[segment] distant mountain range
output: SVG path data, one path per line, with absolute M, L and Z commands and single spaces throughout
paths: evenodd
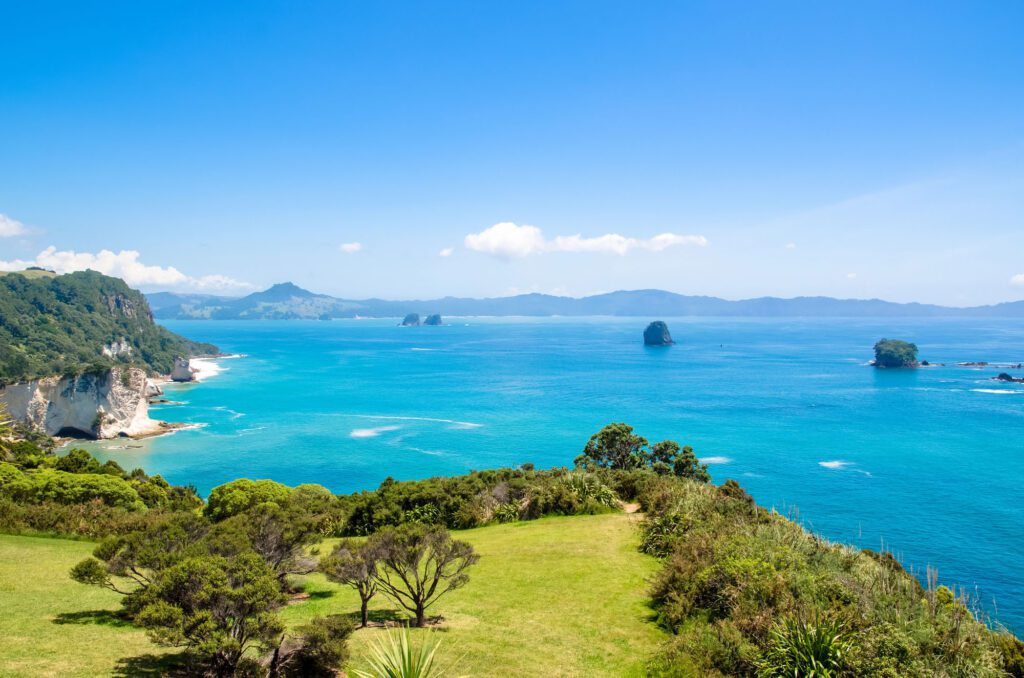
M 413 312 L 446 316 L 586 316 L 595 315 L 659 317 L 688 316 L 787 317 L 1024 317 L 1024 301 L 963 308 L 914 303 L 897 303 L 880 300 L 837 299 L 828 297 L 800 297 L 788 299 L 769 297 L 732 301 L 714 297 L 682 295 L 659 290 L 620 291 L 580 298 L 533 294 L 481 299 L 451 297 L 429 300 L 394 301 L 378 299 L 348 300 L 311 292 L 288 282 L 242 297 L 230 297 L 162 292 L 146 295 L 155 317 L 161 319 L 322 319 L 362 317 L 401 317 Z

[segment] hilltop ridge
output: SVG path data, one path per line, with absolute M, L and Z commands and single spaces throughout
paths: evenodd
M 319 319 L 364 317 L 403 317 L 412 312 L 438 313 L 444 316 L 580 316 L 601 315 L 624 316 L 851 317 L 1024 317 L 1024 300 L 991 305 L 961 308 L 919 303 L 899 303 L 876 299 L 839 299 L 821 296 L 787 298 L 763 297 L 741 300 L 728 300 L 712 296 L 685 295 L 654 289 L 619 291 L 577 298 L 536 293 L 490 298 L 447 297 L 421 300 L 345 299 L 312 292 L 289 282 L 277 284 L 266 290 L 239 298 L 162 292 L 148 295 L 156 318 L 166 319 Z

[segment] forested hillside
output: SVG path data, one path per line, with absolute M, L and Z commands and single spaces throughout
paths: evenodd
M 0 275 L 0 384 L 14 383 L 44 376 L 74 374 L 107 368 L 117 364 L 136 364 L 154 373 L 170 373 L 175 357 L 217 352 L 216 346 L 190 341 L 154 323 L 150 308 L 143 294 L 130 288 L 121 280 L 90 271 L 57 276 L 29 275 L 10 273 Z

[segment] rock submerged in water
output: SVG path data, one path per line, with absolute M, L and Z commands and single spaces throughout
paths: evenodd
M 1024 378 L 1020 378 L 1014 377 L 1008 373 L 1002 372 L 997 376 L 992 378 L 993 380 L 1005 382 L 1016 383 L 1024 383 Z
M 410 313 L 405 316 L 401 323 L 401 326 L 417 326 L 421 325 L 420 315 L 417 313 Z
M 662 321 L 654 321 L 648 325 L 643 334 L 644 344 L 648 346 L 666 346 L 674 343 L 666 323 Z
M 440 314 L 431 314 L 424 320 L 423 324 L 429 326 L 438 326 L 442 325 L 442 318 Z

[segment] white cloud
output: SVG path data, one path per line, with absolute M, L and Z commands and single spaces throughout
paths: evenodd
M 846 274 L 846 278 L 851 280 L 857 278 L 857 274 L 858 273 L 852 272 Z
M 520 258 L 544 252 L 585 252 L 624 255 L 635 249 L 659 252 L 671 247 L 683 245 L 706 246 L 708 242 L 703 235 L 682 235 L 671 233 L 660 234 L 648 239 L 638 239 L 615 234 L 608 234 L 587 238 L 581 235 L 557 236 L 551 240 L 546 239 L 539 228 L 528 225 L 520 226 L 510 222 L 501 222 L 477 234 L 470 234 L 465 237 L 465 247 L 502 258 Z
M 1024 286 L 1024 273 L 1013 275 L 1010 280 L 1011 284 Z
M 519 226 L 510 222 L 501 222 L 479 233 L 467 235 L 464 240 L 465 246 L 470 249 L 504 258 L 523 257 L 544 251 L 546 246 L 542 232 L 536 227 L 527 225 Z
M 792 242 L 788 242 L 784 247 L 788 250 L 793 250 L 797 248 L 797 247 L 796 243 Z
M 344 253 L 349 254 L 357 253 L 363 249 L 362 243 L 357 242 L 353 242 L 349 243 L 344 243 L 339 246 L 339 250 Z
M 28 232 L 23 223 L 3 214 L 0 214 L 0 237 L 12 237 L 22 235 Z
M 440 250 L 438 254 L 441 257 L 449 257 L 454 253 L 454 249 L 450 247 L 447 247 Z
M 221 275 L 211 275 L 195 278 L 186 275 L 174 267 L 147 265 L 139 261 L 140 252 L 132 250 L 123 250 L 116 253 L 109 250 L 102 250 L 98 253 L 59 251 L 53 245 L 38 254 L 34 260 L 0 261 L 0 271 L 13 271 L 22 270 L 30 266 L 37 266 L 52 270 L 59 274 L 87 270 L 91 270 L 122 279 L 130 286 L 195 289 L 207 291 L 226 291 L 252 288 L 249 284 Z

